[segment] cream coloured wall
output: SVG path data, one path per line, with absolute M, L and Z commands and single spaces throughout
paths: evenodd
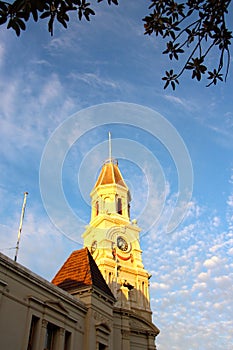
M 135 348 L 140 349 L 155 349 L 154 340 L 159 331 L 152 323 L 152 314 L 150 306 L 149 285 L 149 281 L 150 275 L 144 268 L 142 260 L 142 251 L 140 247 L 140 229 L 137 224 L 137 220 L 131 220 L 129 213 L 130 193 L 121 175 L 121 181 L 116 182 L 113 177 L 109 176 L 110 172 L 114 173 L 114 162 L 108 161 L 103 166 L 98 179 L 90 195 L 92 200 L 92 213 L 90 222 L 82 236 L 84 240 L 84 247 L 88 247 L 95 261 L 116 299 L 114 310 L 114 317 L 113 336 L 114 350 L 130 350 Z M 134 332 L 131 322 L 133 316 L 139 317 L 141 321 L 140 327 Z M 119 214 L 117 204 L 118 198 L 120 198 L 122 203 L 122 212 Z M 98 203 L 98 211 L 96 211 L 96 203 Z
M 55 325 L 55 343 L 51 350 L 99 350 L 100 343 L 108 350 L 155 350 L 154 340 L 159 331 L 154 325 L 142 316 L 137 316 L 135 312 L 124 307 L 117 307 L 113 299 L 107 296 L 97 288 L 85 288 L 78 290 L 71 295 L 35 274 L 0 253 L 0 332 L 1 350 L 44 350 L 46 334 L 48 325 Z M 33 317 L 37 320 L 31 348 L 29 344 L 30 331 Z
M 65 340 L 67 344 L 67 350 L 83 350 L 84 335 L 89 331 L 85 329 L 85 321 L 87 312 L 87 308 L 84 303 L 43 279 L 22 266 L 1 254 L 0 255 L 0 332 L 1 350 L 45 350 L 45 340 L 48 323 L 56 326 L 55 345 L 54 349 L 59 350 L 65 349 Z M 37 322 L 31 347 L 28 345 L 31 326 L 33 315 Z M 68 340 L 68 334 L 70 339 Z

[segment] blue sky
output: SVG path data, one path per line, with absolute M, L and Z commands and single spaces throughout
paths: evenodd
M 117 7 L 109 7 L 103 3 L 96 5 L 96 15 L 90 23 L 76 21 L 74 16 L 67 31 L 56 25 L 54 38 L 47 33 L 46 22 L 29 23 L 27 31 L 17 38 L 13 32 L 0 28 L 0 93 L 1 107 L 0 132 L 1 138 L 0 161 L 1 172 L 0 185 L 1 206 L 0 213 L 1 232 L 0 237 L 0 251 L 13 258 L 24 192 L 29 191 L 20 246 L 18 261 L 43 277 L 51 279 L 72 251 L 82 247 L 81 234 L 90 217 L 89 194 L 103 161 L 108 157 L 108 131 L 112 132 L 113 156 L 119 159 L 120 169 L 132 192 L 132 218 L 137 218 L 142 229 L 141 242 L 145 267 L 152 273 L 151 284 L 151 303 L 154 321 L 162 333 L 157 337 L 158 350 L 193 350 L 232 349 L 233 327 L 232 314 L 233 272 L 233 98 L 232 66 L 226 83 L 206 89 L 204 82 L 199 84 L 188 79 L 189 73 L 183 76 L 177 91 L 163 90 L 162 76 L 165 70 L 170 68 L 170 63 L 161 53 L 164 43 L 152 37 L 144 37 L 141 18 L 147 13 L 147 4 L 142 2 L 123 2 Z M 52 218 L 47 213 L 40 192 L 45 183 L 40 181 L 40 176 L 53 175 L 55 161 L 61 156 L 61 147 L 53 148 L 50 161 L 44 164 L 42 156 L 47 154 L 49 142 L 73 115 L 74 122 L 67 130 L 64 136 L 66 151 L 62 165 L 61 182 L 67 211 L 58 205 Z M 189 153 L 193 171 L 193 189 L 191 198 L 186 197 L 186 218 L 173 232 L 167 233 L 168 219 L 177 207 L 177 199 L 184 189 L 180 187 L 179 178 L 188 174 L 181 168 L 185 148 L 181 148 L 180 156 L 174 156 L 178 146 L 169 146 L 176 132 L 183 141 Z M 142 108 L 153 114 L 159 113 L 160 122 L 166 120 L 171 127 L 161 129 L 168 139 L 161 141 L 156 120 L 151 125 L 151 130 L 157 130 L 156 134 L 147 132 L 147 121 L 141 122 L 141 128 L 136 125 L 136 115 L 132 115 L 131 125 L 121 122 L 122 114 L 112 123 L 111 115 L 118 115 L 115 102 L 129 104 L 133 111 Z M 70 231 L 69 214 L 79 218 L 79 226 Z M 46 193 L 54 186 L 50 177 L 44 189 Z M 95 118 L 93 111 L 101 111 L 103 107 L 102 117 Z M 57 202 L 56 194 L 50 191 L 52 204 Z

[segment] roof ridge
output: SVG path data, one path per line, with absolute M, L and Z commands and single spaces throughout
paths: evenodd
M 112 297 L 114 297 L 102 274 L 97 265 L 95 261 L 88 248 L 86 247 L 88 253 L 87 254 L 89 261 L 90 270 L 91 274 L 91 277 L 93 285 L 107 294 Z
M 115 167 L 113 163 L 111 162 L 110 161 L 111 166 L 112 180 L 113 183 L 116 183 L 115 172 Z
M 117 164 L 116 167 L 114 165 L 114 173 L 115 183 L 116 183 L 121 186 L 128 188 L 125 182 L 121 172 Z M 119 175 L 121 183 L 116 182 L 115 171 L 119 174 L 116 175 Z

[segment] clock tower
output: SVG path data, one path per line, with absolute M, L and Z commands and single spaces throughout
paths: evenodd
M 91 220 L 83 235 L 84 242 L 84 246 L 88 248 L 112 292 L 116 299 L 115 307 L 121 309 L 131 312 L 144 319 L 151 322 L 151 314 L 149 292 L 149 281 L 150 275 L 144 268 L 142 261 L 142 251 L 140 247 L 139 235 L 141 231 L 136 220 L 131 220 L 130 213 L 130 203 L 131 199 L 130 192 L 123 178 L 118 166 L 118 162 L 111 157 L 111 152 L 109 152 L 109 158 L 103 165 L 97 180 L 91 193 Z

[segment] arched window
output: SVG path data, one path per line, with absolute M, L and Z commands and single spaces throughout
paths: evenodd
M 122 215 L 122 199 L 120 198 L 118 198 L 117 203 L 117 213 L 121 215 Z
M 97 201 L 95 205 L 96 211 L 96 216 L 98 216 L 99 212 L 99 202 Z
M 142 285 L 142 293 L 145 294 L 145 284 L 143 280 Z

